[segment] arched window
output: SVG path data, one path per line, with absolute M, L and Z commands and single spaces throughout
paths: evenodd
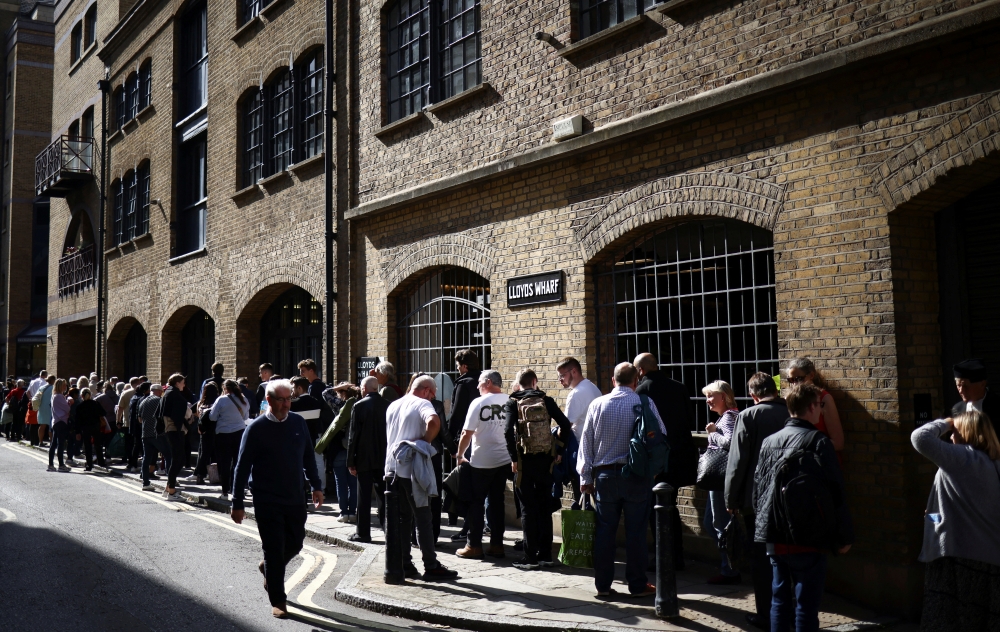
M 95 2 L 86 12 L 84 20 L 84 45 L 85 49 L 89 47 L 96 42 L 97 18 L 97 6 Z
M 194 393 L 199 396 L 202 382 L 211 375 L 211 366 L 215 361 L 215 322 L 204 310 L 198 310 L 186 323 L 181 332 L 181 372 L 186 378 L 186 385 Z
M 147 371 L 147 347 L 148 343 L 147 334 L 141 324 L 135 322 L 130 329 L 124 340 L 123 348 L 124 376 L 125 380 L 138 376 L 145 375 Z
M 264 110 L 262 96 L 260 90 L 254 90 L 245 100 L 243 106 L 244 130 L 243 187 L 251 186 L 264 177 Z
M 116 129 L 122 129 L 127 121 L 128 110 L 126 92 L 124 86 L 115 89 L 113 96 L 113 99 L 115 115 Z
M 138 111 L 143 110 L 151 104 L 151 60 L 146 60 L 140 67 L 138 74 Z
M 150 179 L 148 162 L 145 162 L 134 171 L 129 171 L 119 180 L 112 184 L 113 224 L 113 238 L 115 246 L 129 241 L 148 232 L 149 206 L 149 187 Z
M 292 74 L 290 70 L 286 69 L 279 74 L 270 84 L 267 90 L 269 106 L 270 140 L 271 173 L 276 173 L 286 169 L 293 161 L 292 155 L 294 148 L 293 138 L 294 118 L 294 101 Z
M 323 314 L 321 304 L 307 292 L 298 287 L 287 291 L 274 301 L 262 318 L 260 324 L 261 362 L 269 362 L 274 365 L 276 373 L 286 378 L 298 376 L 297 363 L 306 358 L 314 359 L 318 366 L 322 367 Z
M 773 240 L 770 231 L 732 219 L 707 219 L 676 224 L 657 231 L 644 230 L 609 263 L 596 271 L 598 366 L 602 383 L 606 383 L 615 365 L 646 351 L 656 356 L 661 369 L 684 384 L 697 404 L 697 430 L 704 429 L 709 413 L 699 392 L 709 382 L 721 379 L 732 385 L 742 408 L 751 403 L 746 392 L 746 382 L 755 371 L 778 372 L 778 346 L 775 295 Z
M 414 291 L 397 299 L 397 376 L 403 388 L 414 373 L 425 372 L 435 377 L 438 384 L 438 399 L 448 403 L 445 410 L 450 410 L 451 393 L 454 381 L 458 376 L 453 359 L 457 349 L 472 348 L 479 356 L 482 369 L 491 368 L 490 312 L 491 306 L 489 281 L 477 274 L 463 268 L 451 268 L 430 275 Z
M 298 84 L 301 88 L 300 100 L 301 104 L 300 133 L 301 142 L 300 161 L 319 154 L 323 151 L 323 136 L 324 130 L 323 107 L 323 72 L 324 68 L 323 49 L 314 52 L 296 66 L 299 77 Z
M 63 249 L 59 259 L 58 295 L 62 297 L 78 293 L 94 285 L 95 278 L 94 233 L 88 213 L 83 210 L 78 210 L 74 214 L 65 238 Z
M 113 244 L 116 246 L 122 243 L 122 236 L 124 233 L 124 200 L 125 186 L 124 179 L 119 179 L 112 183 L 111 187 L 112 219 L 113 223 L 112 232 Z
M 125 122 L 127 123 L 135 118 L 139 109 L 139 78 L 137 73 L 133 73 L 125 80 L 126 102 L 127 109 Z

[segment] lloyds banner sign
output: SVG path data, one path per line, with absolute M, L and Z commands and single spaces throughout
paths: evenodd
M 561 302 L 564 298 L 564 272 L 562 270 L 553 272 L 512 278 L 507 280 L 507 303 L 508 307 L 531 305 L 552 302 Z

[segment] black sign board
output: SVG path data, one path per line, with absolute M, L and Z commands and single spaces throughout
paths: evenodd
M 564 298 L 564 273 L 561 271 L 512 278 L 507 280 L 507 307 L 512 307 L 552 302 L 561 302 Z
M 360 385 L 361 382 L 364 378 L 369 376 L 369 372 L 374 369 L 380 360 L 378 357 L 358 357 L 356 361 L 356 384 Z
M 932 401 L 931 394 L 927 393 L 916 393 L 914 397 L 915 427 L 918 427 L 932 420 Z

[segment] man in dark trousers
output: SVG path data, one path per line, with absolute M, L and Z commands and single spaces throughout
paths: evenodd
M 481 372 L 478 355 L 472 349 L 466 348 L 457 351 L 454 357 L 455 365 L 459 375 L 455 383 L 452 398 L 451 412 L 447 428 L 449 436 L 453 438 L 460 436 L 466 420 L 470 404 L 480 396 L 478 389 L 478 383 Z M 467 540 L 468 526 L 464 524 L 462 530 L 451 538 L 453 542 L 463 542 Z M 457 524 L 457 515 L 451 513 L 449 517 L 449 524 L 453 526 Z
M 755 542 L 766 544 L 773 571 L 770 617 L 770 630 L 783 632 L 794 626 L 797 631 L 819 630 L 818 610 L 824 590 L 828 551 L 846 555 L 854 540 L 853 528 L 846 500 L 844 480 L 832 442 L 815 428 L 822 415 L 821 388 L 804 382 L 793 387 L 785 399 L 789 416 L 783 428 L 763 441 L 755 474 L 753 500 L 755 518 Z M 786 490 L 779 484 L 783 476 L 794 475 L 807 470 L 787 472 L 786 461 L 803 453 L 818 458 L 823 486 L 830 490 L 832 516 L 819 516 L 815 495 L 784 496 Z M 824 527 L 830 526 L 823 542 L 793 541 L 789 533 L 795 533 L 794 526 L 809 523 L 805 536 L 821 533 Z M 784 503 L 786 512 L 777 511 Z M 806 480 L 821 476 L 810 474 Z M 797 504 L 787 505 L 797 499 Z
M 771 375 L 759 371 L 748 380 L 748 390 L 755 405 L 740 412 L 731 441 L 726 477 L 725 494 L 726 505 L 730 513 L 741 516 L 748 534 L 750 558 L 757 613 L 745 615 L 748 624 L 763 630 L 770 630 L 771 585 L 773 572 L 763 543 L 753 542 L 755 519 L 753 511 L 753 481 L 762 444 L 765 438 L 781 430 L 789 416 L 785 401 L 779 397 L 778 389 Z
M 698 451 L 691 434 L 694 425 L 690 395 L 684 384 L 672 379 L 665 373 L 659 370 L 657 359 L 651 353 L 642 353 L 635 358 L 633 364 L 638 371 L 640 379 L 636 394 L 648 396 L 654 403 L 666 428 L 666 437 L 670 450 L 666 477 L 658 478 L 653 483 L 666 482 L 676 490 L 695 484 L 698 458 Z M 672 512 L 673 556 L 676 570 L 684 570 L 682 526 L 678 512 Z M 650 511 L 649 521 L 652 532 L 656 534 L 655 511 Z M 651 507 L 656 504 L 651 492 Z
M 375 490 L 377 502 L 377 513 L 380 524 L 384 526 L 384 501 L 385 483 L 383 474 L 386 457 L 386 412 L 389 405 L 378 392 L 379 384 L 375 376 L 368 376 L 361 381 L 362 397 L 353 407 L 348 430 L 347 465 L 350 473 L 358 478 L 358 511 L 356 532 L 349 537 L 350 541 L 371 542 L 370 528 L 372 491 Z
M 313 454 L 313 446 L 305 420 L 300 415 L 290 412 L 293 385 L 285 379 L 268 382 L 266 394 L 269 411 L 253 420 L 244 432 L 236 465 L 231 518 L 239 525 L 245 517 L 244 498 L 248 481 L 253 493 L 255 516 L 262 544 L 264 559 L 259 565 L 272 608 L 272 615 L 277 618 L 287 618 L 287 597 L 284 590 L 285 566 L 301 550 L 305 536 L 306 506 L 302 501 L 303 471 L 312 487 L 312 499 L 316 509 L 323 505 L 323 493 Z
M 962 400 L 953 407 L 952 414 L 955 415 L 972 410 L 976 410 L 987 414 L 992 422 L 996 432 L 1000 436 L 1000 396 L 993 397 L 988 388 L 987 375 L 987 369 L 984 363 L 978 359 L 969 359 L 954 365 L 953 370 L 956 387 Z

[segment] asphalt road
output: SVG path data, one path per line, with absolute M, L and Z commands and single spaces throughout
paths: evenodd
M 357 553 L 307 540 L 303 555 L 289 566 L 285 580 L 293 617 L 286 620 L 274 620 L 257 566 L 262 556 L 253 520 L 237 526 L 225 515 L 188 504 L 163 502 L 158 493 L 141 492 L 137 483 L 75 468 L 72 473 L 45 472 L 47 461 L 42 453 L 0 442 L 0 606 L 0 631 L 61 631 L 274 630 L 358 630 L 387 631 L 436 630 L 440 627 L 381 616 L 334 601 L 335 586 L 354 561 Z

